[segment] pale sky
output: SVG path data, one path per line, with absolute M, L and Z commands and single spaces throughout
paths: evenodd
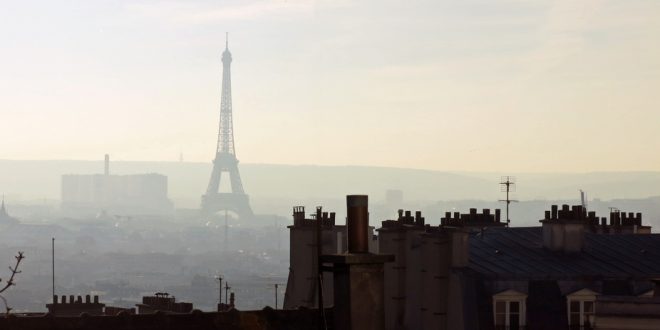
M 535 1 L 524 0 L 394 1 L 388 0 L 338 1 L 290 0 L 266 1 L 117 0 L 21 1 L 0 0 L 0 159 L 101 159 L 106 152 L 117 160 L 177 161 L 181 151 L 186 161 L 210 162 L 214 156 L 220 101 L 221 61 L 225 31 L 230 32 L 235 135 L 238 158 L 244 163 L 392 166 L 444 170 L 528 172 L 549 171 L 660 170 L 660 0 L 597 0 Z

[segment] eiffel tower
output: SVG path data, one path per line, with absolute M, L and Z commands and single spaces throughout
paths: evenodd
M 249 204 L 249 197 L 245 194 L 239 173 L 238 166 L 235 150 L 232 119 L 231 80 L 230 68 L 232 57 L 228 47 L 228 37 L 226 43 L 226 48 L 222 54 L 223 70 L 222 88 L 219 131 L 217 142 L 216 154 L 213 164 L 213 169 L 207 191 L 202 197 L 201 209 L 202 215 L 209 216 L 221 211 L 230 211 L 238 215 L 239 219 L 243 220 L 252 218 L 253 213 Z M 223 172 L 228 173 L 231 188 L 231 192 L 218 192 Z

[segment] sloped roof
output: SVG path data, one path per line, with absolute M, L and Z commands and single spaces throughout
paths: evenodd
M 539 279 L 586 278 L 598 277 L 605 278 L 645 278 L 660 277 L 660 234 L 619 234 L 611 235 L 586 233 L 583 252 L 570 254 L 555 252 L 543 248 L 542 227 L 518 227 L 516 228 L 489 228 L 481 234 L 471 234 L 470 239 L 470 257 L 469 268 L 483 276 L 502 278 Z

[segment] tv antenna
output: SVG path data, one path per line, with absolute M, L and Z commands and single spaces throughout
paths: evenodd
M 228 299 L 229 293 L 228 291 L 232 288 L 228 286 L 228 282 L 226 280 L 225 282 L 225 305 L 228 305 Z
M 502 176 L 500 184 L 501 188 L 501 192 L 506 192 L 506 199 L 498 201 L 502 202 L 506 202 L 506 221 L 508 226 L 510 222 L 509 213 L 509 206 L 511 202 L 518 202 L 518 200 L 514 200 L 510 199 L 510 193 L 515 192 L 516 188 L 515 181 L 516 181 L 515 177 L 511 176 Z
M 222 304 L 222 288 L 223 290 L 222 283 L 223 277 L 219 275 L 214 278 L 219 282 L 219 293 L 218 291 L 219 297 L 219 304 Z

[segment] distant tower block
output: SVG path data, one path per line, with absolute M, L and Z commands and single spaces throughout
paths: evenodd
M 110 174 L 110 166 L 109 162 L 110 162 L 109 158 L 109 154 L 105 154 L 104 164 L 105 166 L 104 173 L 106 176 Z
M 249 197 L 244 192 L 238 168 L 238 159 L 236 158 L 234 142 L 232 116 L 231 81 L 230 68 L 232 57 L 228 49 L 228 41 L 226 42 L 226 48 L 222 54 L 223 70 L 222 88 L 219 131 L 215 159 L 213 162 L 213 168 L 206 194 L 202 196 L 201 211 L 203 215 L 211 215 L 221 211 L 230 211 L 236 213 L 240 219 L 252 219 L 253 213 L 249 204 Z M 221 178 L 223 172 L 228 173 L 231 188 L 231 192 L 219 192 Z

